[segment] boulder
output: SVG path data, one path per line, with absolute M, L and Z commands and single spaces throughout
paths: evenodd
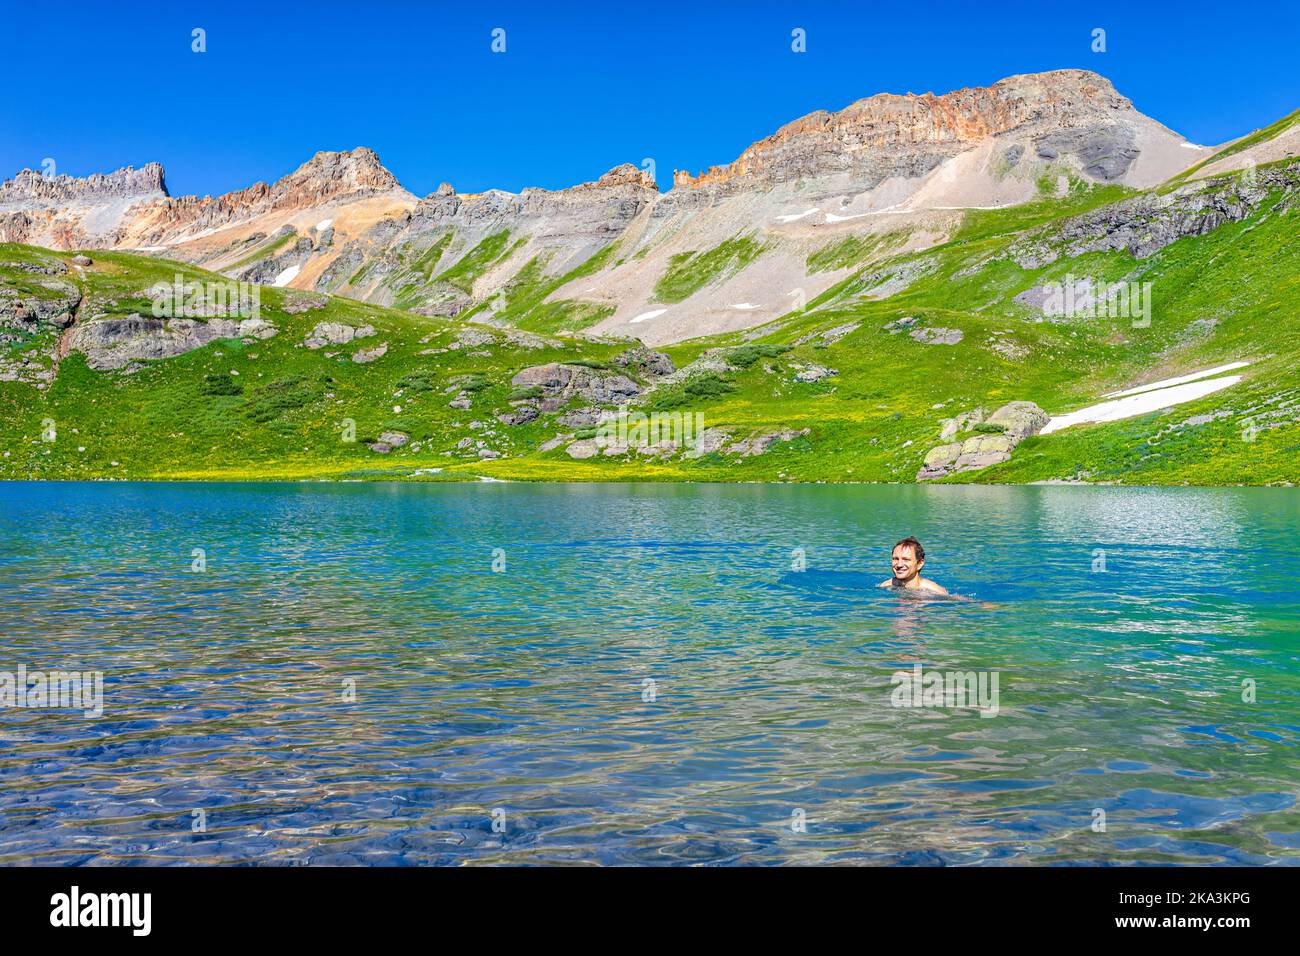
M 561 407 L 576 395 L 593 404 L 624 404 L 641 393 L 641 387 L 624 375 L 603 373 L 586 367 L 561 363 L 549 363 L 523 369 L 512 378 L 511 384 L 518 388 L 538 388 L 542 395 L 541 410 L 552 411 Z
M 638 396 L 641 391 L 640 387 L 628 377 L 621 375 L 610 375 L 606 376 L 593 376 L 579 387 L 579 394 L 588 401 L 599 404 L 621 405 Z
M 651 350 L 643 345 L 637 345 L 613 359 L 615 365 L 630 369 L 644 377 L 655 378 L 672 374 L 676 368 L 670 357 L 663 353 Z
M 892 334 L 896 334 L 916 326 L 920 320 L 915 317 L 908 316 L 889 322 L 882 329 Z
M 940 328 L 924 328 L 914 330 L 909 333 L 914 340 L 927 345 L 954 345 L 962 341 L 964 337 L 964 332 L 958 329 Z
M 368 325 L 357 327 L 335 322 L 321 322 L 316 325 L 303 342 L 308 349 L 318 349 L 328 345 L 344 345 L 356 339 L 368 337 L 376 334 L 374 328 Z
M 165 319 L 141 316 L 133 313 L 127 316 L 102 317 L 73 327 L 69 344 L 71 349 L 85 353 L 90 368 L 100 370 L 121 369 L 140 360 L 173 357 L 201 347 L 219 338 L 235 337 L 237 324 L 226 319 L 206 322 L 183 318 Z
M 953 465 L 953 471 L 974 470 L 990 466 L 1009 459 L 1017 441 L 1006 435 L 990 435 L 977 435 L 962 443 L 960 454 Z
M 477 327 L 466 327 L 459 332 L 455 340 L 449 344 L 448 349 L 458 350 L 464 348 L 476 348 L 495 344 L 497 340 L 495 333 L 488 329 Z
M 528 403 L 520 403 L 514 412 L 496 414 L 497 419 L 504 424 L 511 426 L 517 426 L 533 421 L 539 417 L 539 411 L 535 405 Z
M 923 465 L 917 476 L 917 480 L 924 480 L 942 476 L 950 472 L 961 453 L 963 442 L 954 442 L 935 447 L 926 454 Z
M 940 420 L 941 427 L 940 438 L 946 441 L 959 433 L 970 429 L 984 421 L 984 413 L 982 408 L 977 408 L 971 411 L 960 413 L 952 418 Z
M 387 343 L 381 343 L 369 349 L 361 349 L 355 352 L 351 357 L 352 362 L 359 364 L 367 364 L 376 360 L 386 354 L 388 347 Z
M 563 391 L 574 377 L 574 367 L 555 363 L 525 368 L 512 377 L 511 384 L 518 388 L 528 388 L 535 387 L 541 389 L 544 394 Z
M 260 318 L 239 321 L 236 331 L 238 337 L 262 340 L 272 337 L 277 334 L 278 330 L 272 323 Z
M 813 383 L 829 377 L 833 377 L 839 374 L 837 370 L 816 364 L 801 365 L 797 364 L 791 366 L 797 371 L 795 377 L 798 382 Z
M 765 454 L 777 441 L 789 441 L 809 434 L 810 429 L 805 428 L 801 430 L 788 429 L 753 436 L 735 443 L 724 449 L 725 454 L 737 454 L 749 457 Z
M 588 406 L 568 412 L 558 418 L 558 423 L 567 427 L 578 429 L 596 426 L 605 421 L 615 417 L 615 413 L 609 410 Z
M 0 287 L 0 326 L 23 327 L 20 323 L 52 323 L 62 327 L 70 324 L 72 315 L 81 301 L 81 293 L 74 284 L 61 280 L 42 280 L 41 284 L 51 295 L 25 295 L 14 289 Z
M 916 477 L 918 481 L 942 477 L 951 473 L 981 469 L 1008 460 L 1017 445 L 1025 438 L 1038 433 L 1050 418 L 1035 402 L 1016 401 L 1003 405 L 985 420 L 989 424 L 1002 426 L 1002 434 L 977 434 L 958 442 L 949 442 L 932 448 L 926 455 Z M 955 436 L 959 431 L 979 423 L 981 411 L 978 409 L 944 421 L 941 437 L 947 439 Z
M 986 421 L 990 424 L 1003 426 L 1003 434 L 1012 438 L 1017 442 L 1037 433 L 1049 422 L 1050 416 L 1033 402 L 1023 401 L 1015 401 L 1006 404 L 995 411 Z

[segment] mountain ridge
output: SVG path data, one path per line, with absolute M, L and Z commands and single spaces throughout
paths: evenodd
M 446 183 L 422 198 L 408 191 L 368 147 L 318 153 L 286 176 L 214 197 L 170 197 L 142 182 L 140 196 L 127 192 L 128 171 L 85 179 L 80 203 L 72 182 L 46 187 L 30 171 L 0 187 L 0 241 L 32 242 L 56 248 L 117 248 L 164 254 L 241 279 L 345 296 L 429 314 L 487 316 L 503 321 L 640 337 L 652 345 L 758 327 L 782 314 L 789 302 L 814 300 L 846 276 L 844 269 L 814 270 L 807 265 L 824 249 L 845 240 L 894 252 L 932 247 L 956 235 L 966 209 L 1012 207 L 1094 184 L 1148 189 L 1207 161 L 1219 151 L 1198 147 L 1139 111 L 1104 77 L 1084 69 L 1011 75 L 985 87 L 969 87 L 937 95 L 880 93 L 858 99 L 839 110 L 815 110 L 758 139 L 731 161 L 693 174 L 675 169 L 671 188 L 661 193 L 649 169 L 623 163 L 589 181 L 558 189 L 489 190 L 462 194 Z M 671 277 L 685 267 L 701 274 L 684 286 Z M 161 166 L 151 163 L 159 189 L 165 189 Z

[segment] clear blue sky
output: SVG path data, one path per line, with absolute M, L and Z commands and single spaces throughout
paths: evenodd
M 1199 143 L 1215 144 L 1271 122 L 1300 106 L 1300 4 L 1289 2 L 967 2 L 910 2 L 554 3 L 331 2 L 45 3 L 5 0 L 0 29 L 8 91 L 0 115 L 0 179 L 53 157 L 59 172 L 81 175 L 160 160 L 173 194 L 222 192 L 285 175 L 318 150 L 370 146 L 409 189 L 423 196 L 445 179 L 464 192 L 490 188 L 561 187 L 594 178 L 616 164 L 653 158 L 663 188 L 673 171 L 729 162 L 753 141 L 815 108 L 837 109 L 872 92 L 944 92 L 1024 72 L 1073 67 L 1102 72 L 1144 112 Z M 207 53 L 191 53 L 191 29 L 206 29 Z M 491 53 L 491 30 L 506 29 L 506 53 Z M 806 30 L 807 53 L 791 52 L 791 30 Z M 1106 29 L 1107 52 L 1090 51 L 1095 27 Z

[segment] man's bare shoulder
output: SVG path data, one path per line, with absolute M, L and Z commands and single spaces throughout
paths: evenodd
M 884 581 L 877 585 L 878 588 L 890 588 L 894 587 L 894 579 L 892 578 Z
M 949 595 L 947 589 L 928 579 L 921 579 L 921 589 L 931 593 L 942 595 Z

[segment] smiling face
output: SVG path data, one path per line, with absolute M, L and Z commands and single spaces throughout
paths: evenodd
M 924 565 L 924 559 L 918 559 L 914 548 L 909 545 L 896 545 L 892 552 L 891 563 L 895 579 L 905 582 L 909 582 L 918 576 Z

